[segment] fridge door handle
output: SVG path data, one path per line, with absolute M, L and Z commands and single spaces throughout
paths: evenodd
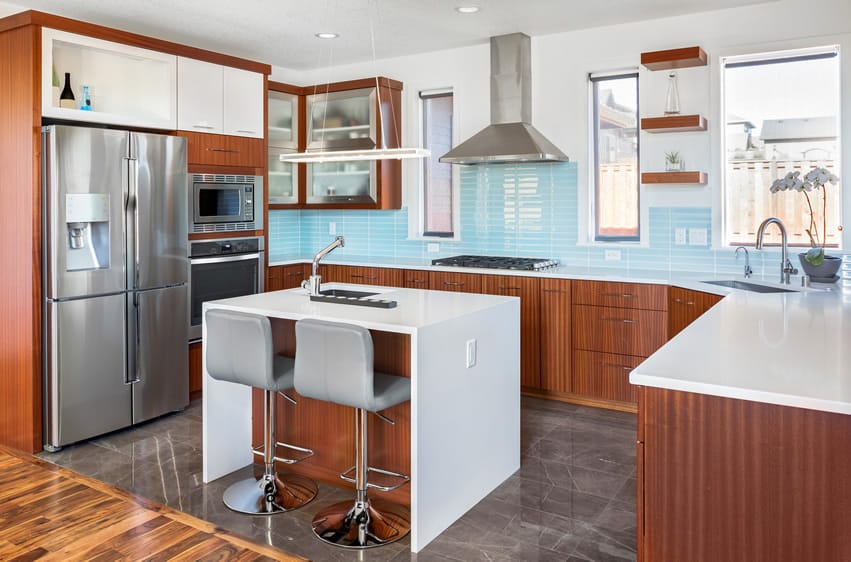
M 128 273 L 128 289 L 133 289 L 138 288 L 138 282 L 140 277 L 139 244 L 140 239 L 139 222 L 138 195 L 138 160 L 134 158 L 128 158 L 128 181 L 129 203 L 132 207 L 132 241 L 133 245 L 132 250 L 129 254 L 132 258 L 132 263 L 128 264 L 131 269 Z M 130 239 L 130 233 L 128 233 L 128 239 Z
M 128 318 L 127 333 L 127 350 L 126 354 L 127 360 L 127 367 L 125 375 L 125 384 L 130 385 L 141 382 L 141 378 L 138 371 L 139 361 L 140 335 L 138 301 L 138 293 L 134 291 L 128 294 L 127 303 L 127 314 Z

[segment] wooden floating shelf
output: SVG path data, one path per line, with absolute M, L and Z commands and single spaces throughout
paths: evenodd
M 707 66 L 707 56 L 704 50 L 698 46 L 650 52 L 641 53 L 641 64 L 650 70 L 654 71 L 676 69 L 703 66 Z
M 651 133 L 667 133 L 682 132 L 705 131 L 707 128 L 707 122 L 706 118 L 698 114 L 693 115 L 672 115 L 660 117 L 641 118 L 641 129 Z
M 706 184 L 708 176 L 706 172 L 692 171 L 683 171 L 681 172 L 646 172 L 641 174 L 641 183 L 646 184 Z

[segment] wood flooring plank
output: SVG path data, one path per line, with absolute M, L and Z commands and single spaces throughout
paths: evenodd
M 269 546 L 255 544 L 214 525 L 154 502 L 43 461 L 0 447 L 0 560 L 59 562 L 133 560 L 216 560 L 239 561 L 276 560 L 295 561 L 304 559 L 289 555 Z

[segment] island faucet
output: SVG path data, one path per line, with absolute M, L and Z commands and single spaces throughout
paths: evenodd
M 759 227 L 756 236 L 755 250 L 763 250 L 763 238 L 766 227 L 772 223 L 777 225 L 781 233 L 781 244 L 782 248 L 781 265 L 781 283 L 790 284 L 790 274 L 798 274 L 798 270 L 794 268 L 788 258 L 788 243 L 787 232 L 785 227 L 781 220 L 775 217 L 769 217 L 762 222 Z
M 318 296 L 320 292 L 321 277 L 318 273 L 319 262 L 322 258 L 333 250 L 339 247 L 344 247 L 344 236 L 337 236 L 334 241 L 320 251 L 314 256 L 312 264 L 312 272 L 309 278 L 302 283 L 302 288 L 307 289 L 309 294 L 313 296 Z

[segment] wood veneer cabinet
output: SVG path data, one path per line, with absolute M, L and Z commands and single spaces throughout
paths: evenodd
M 195 399 L 201 396 L 203 385 L 203 345 L 200 341 L 189 345 L 188 355 L 189 361 L 188 369 L 189 373 L 189 387 L 190 399 Z
M 432 288 L 429 285 L 429 272 L 422 270 L 404 270 L 403 275 L 403 285 L 405 288 L 424 289 Z
M 597 281 L 574 281 L 572 287 L 572 336 L 573 358 L 571 378 L 571 391 L 578 396 L 634 407 L 636 399 L 635 391 L 629 383 L 629 373 L 634 367 L 666 342 L 668 333 L 668 286 L 662 285 Z
M 320 267 L 320 273 L 323 283 L 334 282 L 395 287 L 402 287 L 404 282 L 403 270 L 390 268 L 328 264 Z
M 429 289 L 457 292 L 482 293 L 482 279 L 483 275 L 479 274 L 448 272 L 438 271 L 428 271 Z
M 638 434 L 638 560 L 646 562 L 798 562 L 805 561 L 836 562 L 851 560 L 851 486 L 847 483 L 851 454 L 847 436 L 851 435 L 851 416 L 791 407 L 641 386 Z
M 520 331 L 521 369 L 520 378 L 521 386 L 536 388 L 541 387 L 540 328 L 540 279 L 532 277 L 510 276 L 482 275 L 482 293 L 496 295 L 515 296 L 520 298 Z
M 300 287 L 303 280 L 309 276 L 310 266 L 303 264 L 292 264 L 294 265 L 278 266 L 269 267 L 267 276 L 266 291 L 272 291 L 288 289 Z
M 669 329 L 668 338 L 672 338 L 722 299 L 723 297 L 718 295 L 675 287 L 671 287 L 669 293 Z
M 254 138 L 206 133 L 198 133 L 181 131 L 176 134 L 187 138 L 187 163 L 191 165 L 226 166 L 238 166 L 254 168 L 265 168 L 265 142 L 263 138 Z
M 540 388 L 546 391 L 565 393 L 572 392 L 570 375 L 571 367 L 571 280 L 561 279 L 541 278 L 540 283 L 540 359 L 541 365 Z

